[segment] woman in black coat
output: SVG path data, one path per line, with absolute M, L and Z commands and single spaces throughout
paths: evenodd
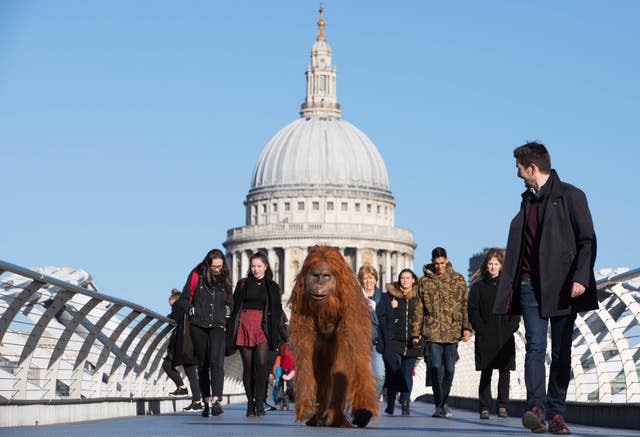
M 260 252 L 256 252 L 250 258 L 250 268 L 246 278 L 241 279 L 237 284 L 233 296 L 233 310 L 230 322 L 232 331 L 228 337 L 231 341 L 230 347 L 239 348 L 243 365 L 243 382 L 247 399 L 246 417 L 265 416 L 264 404 L 266 397 L 268 375 L 271 370 L 268 366 L 269 358 L 269 351 L 277 351 L 280 345 L 280 329 L 283 318 L 280 287 L 272 278 L 273 274 L 266 256 Z
M 497 404 L 499 417 L 508 417 L 507 404 L 509 397 L 509 390 L 510 370 L 515 370 L 515 343 L 513 333 L 518 329 L 520 318 L 514 315 L 497 315 L 493 313 L 494 303 L 496 298 L 497 286 L 504 261 L 504 252 L 499 249 L 489 249 L 480 270 L 474 274 L 468 302 L 468 308 L 469 318 L 475 332 L 475 358 L 476 370 L 482 371 L 479 386 L 480 419 L 488 419 L 491 401 L 491 381 L 493 370 L 498 368 L 499 374 Z
M 176 385 L 176 390 L 168 395 L 173 396 L 185 396 L 188 392 L 179 373 L 177 372 L 176 367 L 182 365 L 189 381 L 192 394 L 192 400 L 191 404 L 183 409 L 185 411 L 194 411 L 202 409 L 201 397 L 195 359 L 194 360 L 193 351 L 185 352 L 184 342 L 185 336 L 185 316 L 187 316 L 189 308 L 188 302 L 184 299 L 180 299 L 181 293 L 178 289 L 172 289 L 169 301 L 171 308 L 171 313 L 167 316 L 178 323 L 171 333 L 166 357 L 164 358 L 162 366 L 169 377 Z

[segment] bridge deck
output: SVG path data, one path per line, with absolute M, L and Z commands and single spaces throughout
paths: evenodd
M 204 418 L 197 413 L 177 413 L 152 416 L 141 416 L 70 424 L 6 428 L 0 428 L 0 436 L 24 437 L 36 435 L 51 437 L 154 436 L 161 437 L 194 436 L 222 436 L 226 437 L 243 436 L 303 436 L 324 435 L 329 436 L 344 435 L 389 436 L 397 437 L 410 436 L 462 435 L 466 437 L 511 436 L 533 435 L 530 431 L 522 427 L 520 418 L 514 417 L 503 419 L 492 416 L 490 420 L 480 420 L 477 413 L 465 410 L 452 409 L 453 417 L 448 419 L 432 418 L 433 405 L 421 402 L 416 402 L 411 405 L 411 416 L 407 417 L 382 415 L 364 429 L 311 428 L 295 422 L 291 411 L 281 411 L 267 412 L 267 417 L 249 418 L 244 417 L 245 406 L 237 404 L 225 406 L 225 412 L 223 416 Z M 639 430 L 615 429 L 569 424 L 574 436 L 640 436 Z

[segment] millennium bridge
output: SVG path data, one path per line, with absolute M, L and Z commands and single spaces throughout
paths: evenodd
M 86 271 L 65 267 L 26 268 L 0 260 L 0 435 L 31 436 L 36 428 L 46 436 L 101 435 L 198 435 L 205 432 L 211 435 L 300 435 L 314 433 L 335 435 L 354 431 L 310 428 L 295 422 L 291 410 L 268 411 L 266 418 L 244 418 L 244 393 L 241 381 L 241 364 L 237 353 L 225 361 L 225 414 L 210 419 L 181 411 L 189 402 L 189 398 L 175 399 L 167 395 L 176 388 L 162 370 L 161 361 L 165 354 L 173 321 L 137 304 L 101 293 L 93 284 L 91 276 Z M 573 339 L 572 378 L 568 395 L 567 421 L 575 435 L 640 435 L 640 268 L 596 271 L 600 309 L 578 315 Z M 521 426 L 519 418 L 524 410 L 524 333 L 522 325 L 516 335 L 517 370 L 512 372 L 510 418 L 478 420 L 477 390 L 479 375 L 474 366 L 473 341 L 461 343 L 450 405 L 455 416 L 448 419 L 432 419 L 431 390 L 424 385 L 425 364 L 419 360 L 415 374 L 411 417 L 379 416 L 367 428 L 367 434 L 410 434 L 519 435 L 530 432 Z

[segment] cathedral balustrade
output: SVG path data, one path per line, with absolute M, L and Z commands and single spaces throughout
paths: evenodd
M 308 237 L 321 236 L 341 236 L 347 238 L 357 235 L 361 237 L 363 235 L 370 236 L 377 240 L 404 241 L 412 242 L 412 232 L 407 230 L 390 226 L 366 224 L 348 223 L 279 223 L 275 224 L 253 225 L 233 228 L 227 231 L 227 238 L 236 240 L 257 238 L 267 236 L 274 239 L 281 238 L 285 238 L 291 234 L 296 234 L 296 238 L 302 234 L 309 233 Z
M 114 398 L 140 398 L 166 395 L 173 387 L 160 365 L 168 344 L 169 334 L 175 324 L 172 320 L 134 303 L 102 294 L 92 288 L 91 277 L 83 270 L 47 268 L 36 271 L 0 260 L 0 399 L 11 404 L 20 401 Z

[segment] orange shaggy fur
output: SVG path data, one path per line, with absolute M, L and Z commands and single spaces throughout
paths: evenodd
M 372 327 L 369 308 L 356 277 L 341 254 L 336 249 L 325 246 L 316 246 L 310 251 L 296 280 L 290 302 L 292 311 L 290 325 L 290 342 L 296 364 L 296 400 L 295 407 L 296 421 L 307 421 L 308 425 L 345 427 L 352 426 L 346 415 L 357 416 L 359 411 L 366 410 L 369 417 L 379 414 L 375 379 L 371 362 L 372 347 L 371 343 Z M 336 278 L 336 289 L 322 305 L 314 311 L 313 304 L 305 291 L 305 276 L 315 264 L 325 262 Z M 335 328 L 334 335 L 321 334 L 331 330 Z M 358 426 L 366 426 L 367 418 L 363 425 L 354 420 Z

